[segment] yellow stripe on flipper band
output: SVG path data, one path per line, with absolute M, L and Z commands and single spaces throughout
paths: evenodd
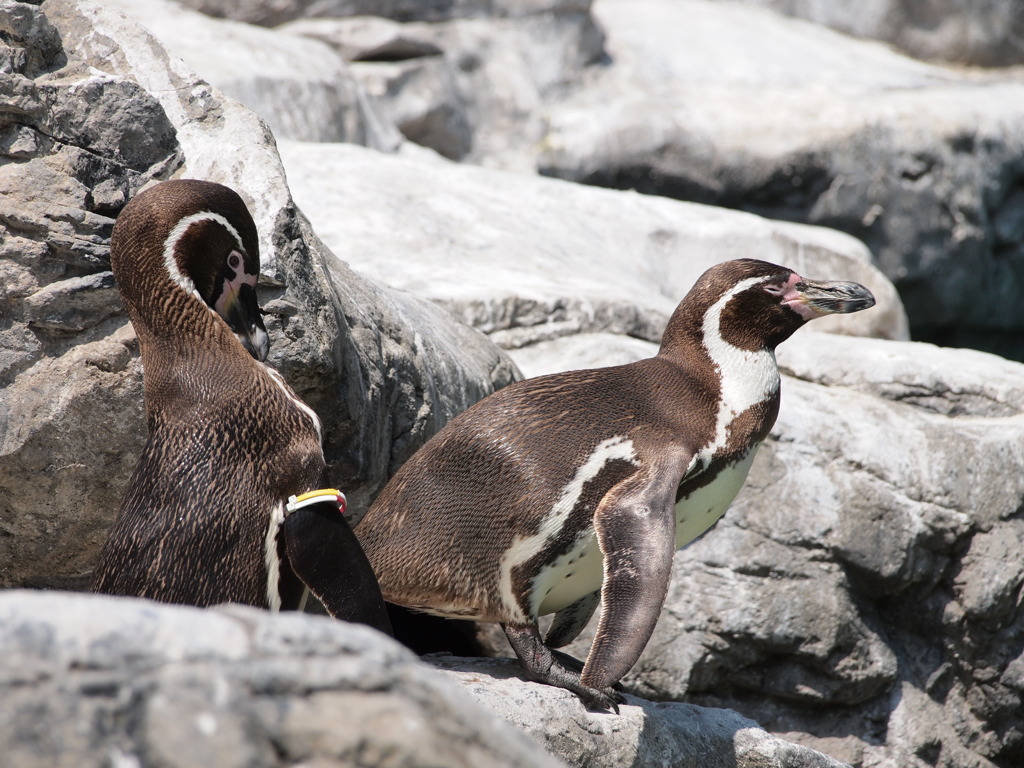
M 319 496 L 339 496 L 344 498 L 344 494 L 340 491 L 336 489 L 320 489 L 304 493 L 294 498 L 294 503 L 298 503 Z

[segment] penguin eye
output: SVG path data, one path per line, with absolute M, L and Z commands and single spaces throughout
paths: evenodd
M 781 297 L 785 291 L 785 285 L 777 284 L 769 284 L 764 286 L 764 291 L 773 296 Z
M 237 252 L 232 252 L 228 259 L 228 265 L 233 269 L 237 269 L 240 263 L 240 258 Z

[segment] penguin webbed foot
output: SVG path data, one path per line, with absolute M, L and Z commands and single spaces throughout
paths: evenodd
M 570 670 L 578 675 L 582 675 L 584 667 L 584 662 L 559 650 L 551 649 L 551 652 L 555 657 L 557 661 Z M 611 686 L 612 690 L 619 692 L 626 692 L 622 682 L 618 681 Z
M 567 654 L 552 650 L 543 643 L 536 625 L 515 626 L 502 624 L 502 628 L 518 658 L 526 677 L 530 680 L 566 689 L 576 694 L 587 709 L 611 710 L 619 715 L 619 705 L 625 701 L 619 684 L 600 689 L 585 685 L 581 679 L 583 663 Z

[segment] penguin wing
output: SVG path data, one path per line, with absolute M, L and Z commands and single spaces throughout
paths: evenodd
M 282 523 L 280 531 L 284 538 L 287 556 L 292 570 L 334 618 L 366 624 L 390 635 L 392 631 L 376 578 L 369 562 L 353 532 L 341 513 L 334 497 L 325 497 L 324 501 L 307 505 L 289 512 Z
M 601 590 L 602 612 L 594 643 L 588 656 L 582 677 L 584 684 L 600 689 L 606 688 L 621 679 L 637 661 L 653 632 L 667 593 L 675 548 L 675 493 L 691 455 L 664 456 L 659 463 L 624 479 L 608 492 L 595 510 L 594 521 L 599 543 L 604 557 L 604 578 Z

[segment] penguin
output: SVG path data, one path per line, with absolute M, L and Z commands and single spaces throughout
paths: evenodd
M 93 591 L 201 606 L 233 602 L 279 610 L 300 609 L 309 590 L 335 618 L 367 624 L 390 634 L 390 625 L 373 571 L 343 514 L 343 494 L 327 488 L 320 419 L 265 362 L 270 346 L 254 290 L 260 273 L 257 229 L 241 197 L 230 188 L 207 181 L 175 180 L 158 184 L 135 196 L 118 216 L 111 235 L 111 268 L 141 349 L 148 438 L 92 577 Z
M 619 680 L 633 667 L 650 638 L 668 590 L 674 551 L 705 533 L 722 516 L 742 486 L 757 449 L 777 419 L 781 382 L 773 350 L 806 322 L 822 315 L 860 311 L 875 304 L 870 291 L 855 282 L 813 282 L 784 267 L 748 258 L 721 263 L 705 272 L 673 311 L 656 356 L 627 365 L 554 374 L 521 381 L 488 396 L 452 420 L 405 463 L 384 488 L 355 529 L 388 601 L 437 616 L 500 623 L 528 679 L 567 688 L 590 708 L 619 710 Z M 557 650 L 575 639 L 600 604 L 602 614 L 585 664 Z M 543 641 L 538 628 L 538 616 L 555 614 Z

